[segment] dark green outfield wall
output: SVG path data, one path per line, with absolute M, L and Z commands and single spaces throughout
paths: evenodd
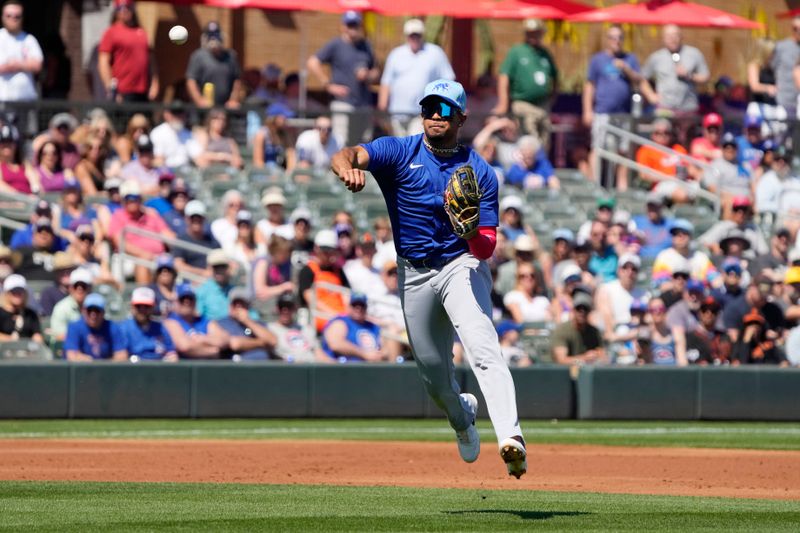
M 7 362 L 0 365 L 0 418 L 240 417 L 441 417 L 441 412 L 426 395 L 414 365 L 299 365 L 204 362 L 175 364 L 143 363 L 134 365 Z M 583 368 L 575 381 L 566 367 L 540 367 L 513 370 L 520 418 L 657 419 L 800 420 L 800 369 L 743 368 L 731 369 L 701 368 L 668 369 L 658 368 Z M 480 416 L 486 417 L 485 405 L 475 376 L 467 369 L 458 369 L 456 379 L 463 390 L 477 394 L 481 405 Z

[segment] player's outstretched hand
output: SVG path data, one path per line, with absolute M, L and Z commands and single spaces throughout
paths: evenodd
M 343 171 L 339 177 L 343 184 L 353 193 L 361 191 L 365 185 L 365 175 L 364 171 L 357 168 L 354 168 Z

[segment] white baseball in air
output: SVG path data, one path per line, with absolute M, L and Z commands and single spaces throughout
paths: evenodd
M 174 25 L 169 31 L 169 38 L 173 43 L 177 45 L 181 45 L 188 41 L 188 30 L 184 26 L 180 25 Z

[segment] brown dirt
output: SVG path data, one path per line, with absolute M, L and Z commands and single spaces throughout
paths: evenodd
M 567 445 L 529 445 L 529 473 L 519 481 L 508 477 L 494 445 L 483 445 L 481 458 L 470 466 L 458 458 L 455 444 L 407 442 L 319 441 L 129 440 L 71 440 L 0 440 L 0 480 L 63 480 L 157 482 L 215 482 L 407 486 L 455 488 L 514 489 L 648 494 L 691 495 L 800 500 L 800 452 L 669 448 L 637 448 Z

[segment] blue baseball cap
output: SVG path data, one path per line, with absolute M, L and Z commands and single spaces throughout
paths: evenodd
M 438 79 L 427 84 L 425 88 L 423 96 L 419 102 L 420 106 L 429 97 L 435 96 L 440 98 L 451 104 L 464 113 L 466 109 L 466 94 L 463 86 L 459 83 L 455 81 L 443 79 Z
M 104 298 L 101 294 L 95 293 L 91 293 L 87 295 L 83 303 L 83 307 L 87 309 L 92 308 L 98 308 L 104 311 L 106 303 Z
M 680 218 L 674 220 L 670 228 L 670 234 L 673 234 L 677 231 L 683 231 L 689 234 L 689 235 L 693 235 L 694 231 L 694 227 L 692 223 L 686 219 Z
M 764 152 L 769 151 L 773 151 L 779 146 L 771 139 L 767 139 L 763 141 L 762 145 L 762 149 Z
M 757 115 L 746 115 L 744 121 L 744 125 L 745 129 L 752 128 L 760 128 L 763 122 L 761 117 Z
M 270 105 L 269 105 L 266 111 L 267 116 L 283 116 L 287 118 L 294 118 L 296 115 L 294 111 L 290 107 L 285 104 L 281 102 L 276 102 Z
M 740 275 L 743 271 L 741 263 L 737 258 L 732 257 L 725 260 L 722 265 L 722 269 L 725 273 L 734 272 Z
M 367 305 L 368 300 L 367 295 L 363 293 L 353 292 L 350 296 L 350 305 L 355 305 L 359 304 L 363 305 Z
M 155 270 L 157 271 L 163 268 L 168 268 L 175 271 L 174 258 L 169 254 L 161 254 L 156 258 L 156 262 Z
M 191 284 L 187 283 L 183 283 L 178 285 L 176 289 L 176 294 L 178 299 L 189 297 L 195 297 L 195 293 L 194 289 Z
M 359 12 L 352 10 L 350 10 L 345 12 L 342 16 L 342 23 L 346 25 L 356 25 L 356 24 L 360 25 L 362 22 L 362 18 Z
M 567 228 L 560 228 L 553 231 L 552 236 L 553 241 L 561 239 L 566 241 L 570 243 L 574 243 L 575 239 L 574 232 Z
M 690 292 L 699 292 L 704 293 L 705 289 L 704 284 L 697 280 L 691 279 L 687 281 L 686 290 Z
M 730 132 L 726 132 L 721 139 L 721 147 L 730 146 L 738 147 L 735 136 Z
M 510 320 L 503 320 L 496 326 L 496 330 L 499 338 L 501 338 L 507 333 L 511 331 L 520 331 L 520 326 L 514 322 Z

